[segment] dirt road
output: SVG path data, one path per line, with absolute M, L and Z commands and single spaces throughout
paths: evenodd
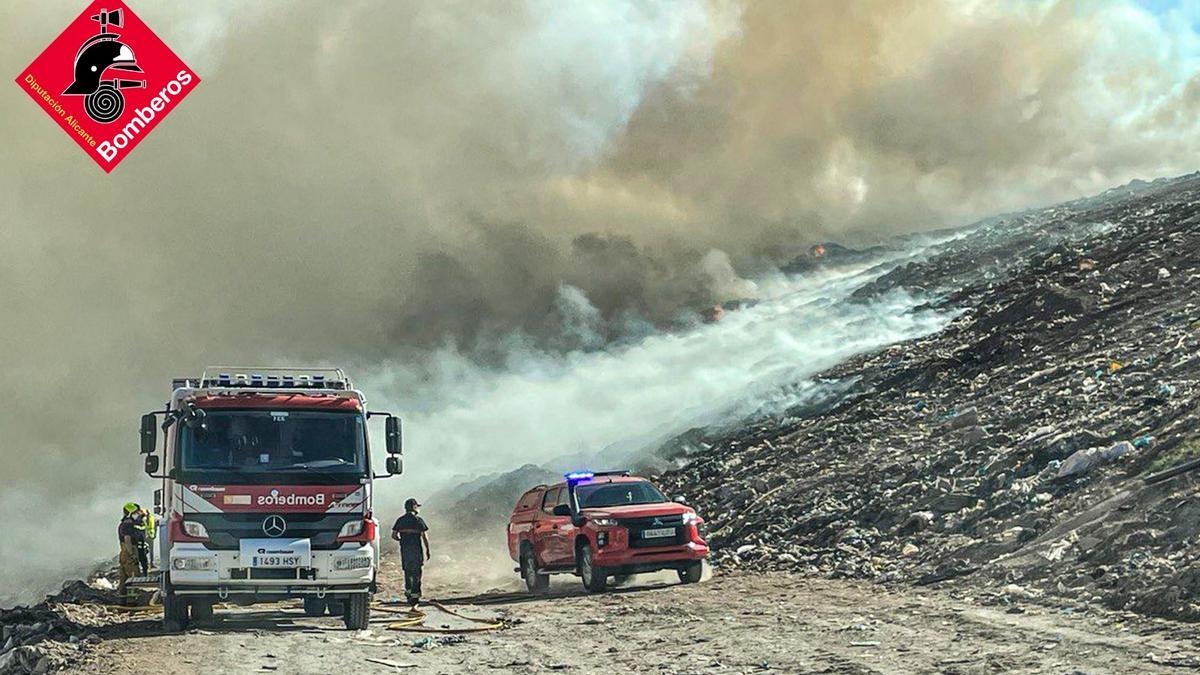
M 1034 605 L 984 605 L 946 591 L 908 588 L 890 589 L 867 583 L 805 579 L 786 575 L 719 574 L 698 586 L 638 582 L 600 596 L 586 596 L 573 578 L 561 578 L 544 597 L 501 591 L 469 596 L 453 585 L 430 580 L 429 593 L 465 615 L 504 618 L 505 629 L 448 638 L 387 630 L 387 625 L 403 617 L 375 612 L 371 630 L 352 634 L 331 618 L 309 619 L 298 609 L 227 609 L 213 623 L 176 635 L 163 635 L 153 619 L 133 619 L 104 631 L 105 639 L 77 669 L 87 673 L 334 673 L 592 672 L 737 673 L 770 671 L 842 673 L 1173 672 L 1200 667 L 1199 630 L 1195 626 L 1089 610 L 1072 612 Z M 387 565 L 384 597 L 396 590 L 394 565 Z M 432 610 L 428 623 L 466 624 Z

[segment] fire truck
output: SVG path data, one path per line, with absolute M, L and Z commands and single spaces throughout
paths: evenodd
M 166 407 L 141 417 L 140 436 L 145 472 L 162 483 L 155 493 L 156 508 L 161 515 L 157 540 L 164 628 L 179 631 L 192 620 L 209 620 L 217 602 L 247 604 L 302 598 L 306 615 L 340 614 L 349 630 L 366 629 L 379 565 L 379 526 L 372 509 L 373 480 L 402 473 L 401 420 L 390 413 L 366 410 L 365 398 L 340 369 L 210 367 L 198 378 L 176 378 Z M 386 474 L 372 472 L 368 420 L 384 417 Z

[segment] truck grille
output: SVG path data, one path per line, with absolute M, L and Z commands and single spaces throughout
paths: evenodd
M 620 519 L 620 524 L 629 530 L 629 547 L 634 548 L 641 548 L 680 545 L 687 542 L 687 535 L 681 515 L 642 518 Z M 674 536 L 647 538 L 644 535 L 645 530 L 674 528 L 675 532 Z
M 187 520 L 192 520 L 203 524 L 209 535 L 209 541 L 204 544 L 209 550 L 238 550 L 240 538 L 264 538 L 263 521 L 272 513 L 190 513 L 185 516 Z M 340 546 L 336 538 L 343 525 L 350 521 L 362 519 L 362 514 L 344 514 L 328 515 L 321 513 L 281 513 L 287 524 L 283 538 L 309 538 L 312 550 L 333 550 Z
M 281 568 L 277 569 L 271 568 L 233 568 L 231 572 L 231 579 L 238 580 L 283 580 L 316 579 L 316 571 L 312 568 Z

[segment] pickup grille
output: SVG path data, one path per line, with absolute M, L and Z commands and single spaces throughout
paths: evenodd
M 273 514 L 269 513 L 189 513 L 184 518 L 202 523 L 209 534 L 209 541 L 204 543 L 209 550 L 238 550 L 240 538 L 263 538 L 267 536 L 262 529 L 264 519 Z M 335 539 L 345 523 L 363 518 L 361 514 L 346 514 L 328 515 L 321 513 L 280 513 L 287 525 L 283 538 L 309 538 L 312 550 L 333 550 L 341 546 Z
M 681 515 L 665 516 L 641 518 L 620 519 L 620 524 L 629 530 L 629 547 L 634 548 L 641 548 L 680 545 L 687 542 L 687 536 Z M 663 528 L 675 528 L 675 535 L 666 537 L 647 538 L 642 535 L 645 530 L 661 529 Z

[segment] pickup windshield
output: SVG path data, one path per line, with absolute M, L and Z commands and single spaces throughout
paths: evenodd
M 653 485 L 646 481 L 627 481 L 623 482 L 584 484 L 576 486 L 575 491 L 578 505 L 580 509 L 644 504 L 661 503 L 667 501 L 660 491 Z
M 219 483 L 261 483 L 266 482 L 311 483 L 348 480 L 352 482 L 367 473 L 364 420 L 360 414 L 347 412 L 208 410 L 202 425 L 194 428 L 183 426 L 180 431 L 178 479 L 192 482 Z

